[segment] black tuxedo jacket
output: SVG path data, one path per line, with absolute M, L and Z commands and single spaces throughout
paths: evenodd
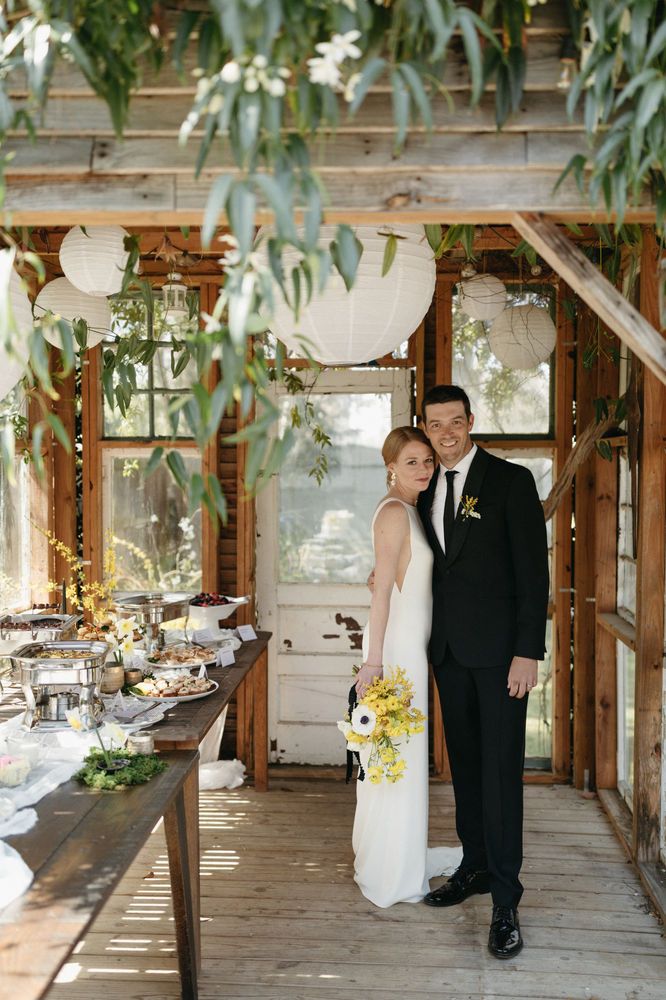
M 431 664 L 442 664 L 448 647 L 459 664 L 472 668 L 508 665 L 515 655 L 543 660 L 549 589 L 546 534 L 543 510 L 532 474 L 526 468 L 498 458 L 478 447 L 464 484 L 463 496 L 477 498 L 476 510 L 480 518 L 464 517 L 462 503 L 458 508 L 449 552 L 445 556 L 433 528 L 430 513 L 438 477 L 445 472 L 440 465 L 427 490 L 418 497 L 418 510 L 434 556 L 433 579 L 433 621 L 429 652 Z

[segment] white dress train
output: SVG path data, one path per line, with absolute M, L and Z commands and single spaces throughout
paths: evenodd
M 462 860 L 462 849 L 458 847 L 428 848 L 428 734 L 427 725 L 425 731 L 400 744 L 400 753 L 406 763 L 406 771 L 402 779 L 392 785 L 384 780 L 375 786 L 368 781 L 356 782 L 357 800 L 352 839 L 355 856 L 355 880 L 365 897 L 379 907 L 388 907 L 398 902 L 419 902 L 429 890 L 428 879 L 453 871 Z M 409 517 L 411 556 L 401 589 L 394 585 L 383 649 L 384 670 L 399 666 L 405 670 L 414 685 L 413 705 L 428 713 L 428 670 L 427 649 L 431 626 L 432 604 L 432 554 L 415 508 L 390 497 L 379 504 L 372 523 L 384 505 L 390 502 L 402 503 Z M 366 625 L 362 653 L 367 656 L 369 629 Z

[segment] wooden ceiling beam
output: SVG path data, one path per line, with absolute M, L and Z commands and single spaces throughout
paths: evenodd
M 511 222 L 521 235 L 568 284 L 572 289 L 630 349 L 666 385 L 666 339 L 622 295 L 613 285 L 585 256 L 582 252 L 551 220 L 539 212 L 515 213 Z

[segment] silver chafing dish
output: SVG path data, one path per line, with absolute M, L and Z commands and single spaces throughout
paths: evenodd
M 66 718 L 65 712 L 78 706 L 83 725 L 87 728 L 94 722 L 98 721 L 103 712 L 103 705 L 99 696 L 99 687 L 109 647 L 105 642 L 72 640 L 52 642 L 34 642 L 21 646 L 8 656 L 19 673 L 21 685 L 27 705 L 22 724 L 24 729 L 31 729 L 41 724 L 62 723 Z
M 0 618 L 0 640 L 1 644 L 23 642 L 28 638 L 34 641 L 58 641 L 76 637 L 77 624 L 81 621 L 82 615 L 45 612 L 37 610 L 16 614 L 6 614 Z
M 138 623 L 145 627 L 145 646 L 148 653 L 154 652 L 160 645 L 160 625 L 164 622 L 187 616 L 189 612 L 189 603 L 193 595 L 188 593 L 180 592 L 146 592 L 114 600 L 114 605 L 117 613 L 122 616 L 127 617 L 135 616 Z

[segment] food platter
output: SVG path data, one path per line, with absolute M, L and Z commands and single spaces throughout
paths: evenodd
M 219 685 L 216 681 L 211 681 L 211 688 L 207 691 L 185 696 L 174 696 L 172 695 L 166 696 L 161 700 L 159 696 L 153 695 L 144 695 L 133 693 L 133 696 L 141 700 L 154 701 L 160 701 L 182 703 L 200 699 L 213 694 L 218 690 Z
M 209 647 L 189 647 L 179 646 L 172 649 L 166 649 L 149 654 L 143 657 L 144 669 L 148 668 L 152 671 L 177 668 L 195 668 L 204 665 L 214 665 L 216 660 L 216 650 Z

